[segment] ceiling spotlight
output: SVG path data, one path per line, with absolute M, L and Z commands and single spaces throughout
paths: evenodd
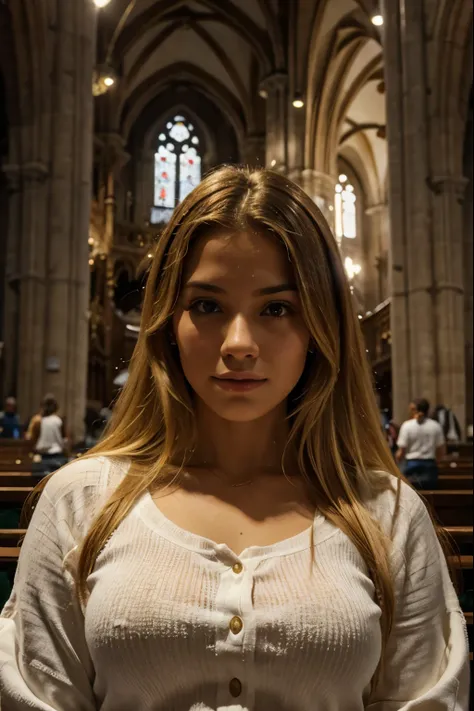
M 94 3 L 97 8 L 102 8 L 109 4 L 111 0 L 93 0 Z
M 379 13 L 377 13 L 372 16 L 371 20 L 373 25 L 380 27 L 384 25 L 384 20 L 383 16 Z
M 298 108 L 303 108 L 304 106 L 304 101 L 302 96 L 300 93 L 296 93 L 295 95 L 292 103 L 293 107 Z

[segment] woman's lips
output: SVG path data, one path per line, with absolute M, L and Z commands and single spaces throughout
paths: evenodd
M 246 392 L 251 391 L 260 387 L 266 382 L 266 379 L 261 379 L 257 380 L 253 379 L 243 380 L 217 378 L 213 377 L 213 380 L 217 386 L 226 391 L 231 392 Z

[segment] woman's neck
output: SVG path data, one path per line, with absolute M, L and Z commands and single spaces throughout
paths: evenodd
M 280 473 L 282 469 L 282 457 L 288 437 L 289 428 L 284 407 L 278 409 L 259 419 L 248 422 L 234 422 L 222 419 L 203 404 L 197 405 L 197 446 L 189 463 L 190 465 L 206 468 L 214 468 L 231 481 L 238 481 L 249 476 L 255 476 L 261 473 Z

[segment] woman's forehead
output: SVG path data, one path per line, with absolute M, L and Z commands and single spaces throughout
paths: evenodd
M 184 274 L 185 280 L 200 278 L 214 274 L 216 278 L 221 277 L 256 278 L 257 276 L 274 275 L 286 280 L 293 276 L 293 270 L 285 248 L 275 236 L 260 232 L 250 230 L 234 233 L 216 231 L 211 235 L 198 238 L 190 250 L 185 265 Z

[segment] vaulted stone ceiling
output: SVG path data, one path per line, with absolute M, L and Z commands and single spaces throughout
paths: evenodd
M 118 106 L 122 133 L 127 137 L 135 122 L 149 103 L 172 86 L 190 87 L 214 103 L 229 120 L 238 136 L 254 132 L 259 122 L 257 101 L 259 79 L 277 69 L 284 69 L 285 61 L 284 40 L 281 31 L 281 16 L 278 18 L 276 3 L 264 0 L 137 0 L 116 35 L 111 60 L 122 76 Z M 114 0 L 100 13 L 98 60 L 103 59 L 122 15 L 129 5 L 128 0 Z
M 127 141 L 138 120 L 143 131 L 166 96 L 168 103 L 177 89 L 196 106 L 202 103 L 202 122 L 209 118 L 204 106 L 213 104 L 232 127 L 239 143 L 246 135 L 265 133 L 265 106 L 258 93 L 259 82 L 273 72 L 288 72 L 293 89 L 306 93 L 305 165 L 333 173 L 338 151 L 369 164 L 374 193 L 385 183 L 387 154 L 385 141 L 381 137 L 386 122 L 382 80 L 382 54 L 379 31 L 369 22 L 376 5 L 375 0 L 264 0 L 136 0 L 130 11 L 129 0 L 113 0 L 100 14 L 98 61 L 103 61 L 113 37 L 112 61 L 121 76 L 114 109 L 121 133 Z M 144 118 L 153 103 L 150 120 Z

